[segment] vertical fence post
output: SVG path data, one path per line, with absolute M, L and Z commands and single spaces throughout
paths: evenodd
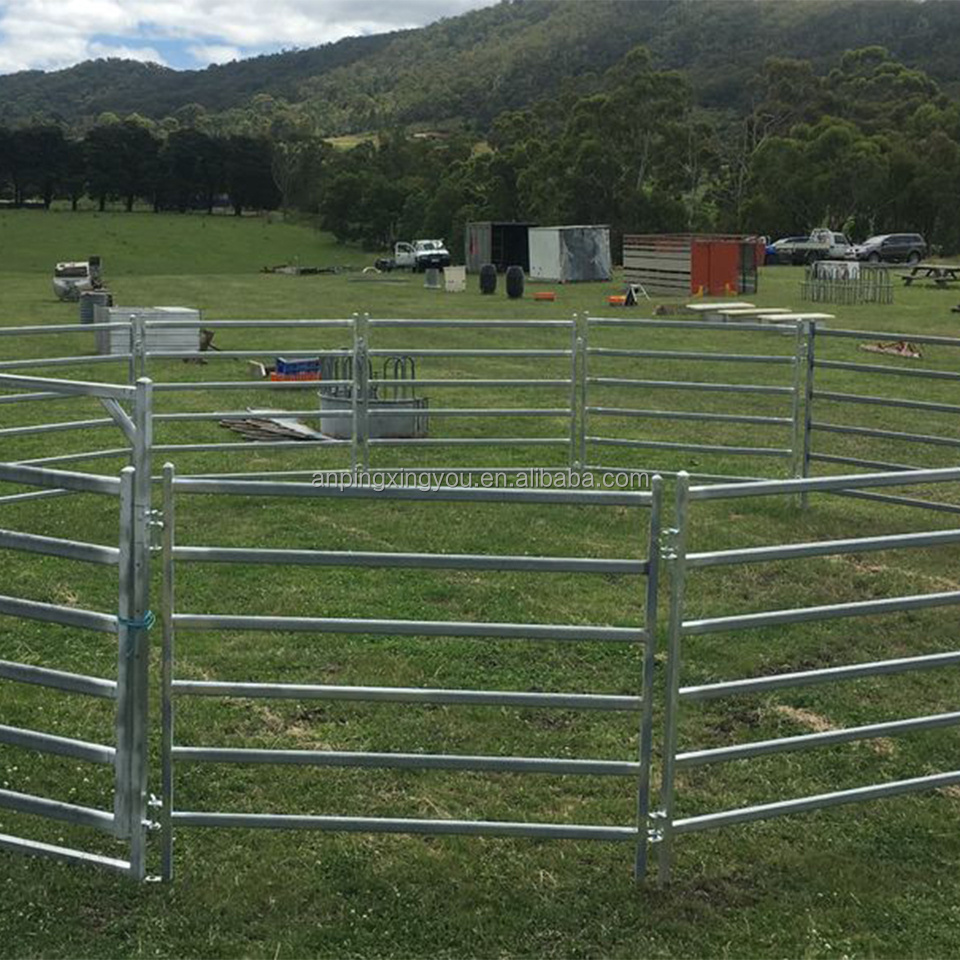
M 652 478 L 652 495 L 646 553 L 648 565 L 645 596 L 645 639 L 643 653 L 641 695 L 641 712 L 639 734 L 639 754 L 640 768 L 637 786 L 637 840 L 635 852 L 634 875 L 637 881 L 644 879 L 647 869 L 649 838 L 651 761 L 652 757 L 654 679 L 657 638 L 660 539 L 661 533 L 663 480 L 658 474 Z
M 133 605 L 133 565 L 134 467 L 128 466 L 121 469 L 120 480 L 118 543 L 119 550 L 118 571 L 118 630 L 117 694 L 115 715 L 116 745 L 114 810 L 117 837 L 130 838 L 133 805 L 131 776 L 132 736 L 132 712 L 134 688 L 131 656 L 133 645 L 131 621 Z
M 369 469 L 368 439 L 369 435 L 368 412 L 368 344 L 367 335 L 369 318 L 367 314 L 354 313 L 353 317 L 354 325 L 354 335 L 352 361 L 351 413 L 352 427 L 351 461 L 352 471 L 355 478 Z
M 130 768 L 131 812 L 131 862 L 135 875 L 143 877 L 145 869 L 145 836 L 144 832 L 148 779 L 147 753 L 148 749 L 149 655 L 149 631 L 152 617 L 149 604 L 151 531 L 154 519 L 151 507 L 152 384 L 148 378 L 139 378 L 136 383 L 133 417 L 135 429 L 132 456 L 134 470 L 133 485 L 131 584 L 131 600 L 128 618 L 131 683 L 131 736 L 132 744 Z
M 175 598 L 173 549 L 175 541 L 175 507 L 173 483 L 175 472 L 174 464 L 166 463 L 163 469 L 163 494 L 162 507 L 164 519 L 162 547 L 162 644 L 161 696 L 162 712 L 161 776 L 161 879 L 168 882 L 173 879 L 173 833 L 172 820 L 174 797 L 173 764 L 172 754 L 174 735 L 173 673 L 174 653 L 174 633 L 173 618 Z
M 803 462 L 803 419 L 805 411 L 804 394 L 806 379 L 805 361 L 806 357 L 806 333 L 804 321 L 797 321 L 794 326 L 794 353 L 792 369 L 791 422 L 791 438 L 790 442 L 791 452 L 791 476 L 795 478 L 802 476 Z
M 569 470 L 578 475 L 582 472 L 582 463 L 579 456 L 579 444 L 578 431 L 581 418 L 581 386 L 579 378 L 580 364 L 580 355 L 582 347 L 582 341 L 578 334 L 578 316 L 574 313 L 571 323 L 570 350 L 571 355 L 569 405 Z
M 806 368 L 803 419 L 802 456 L 800 477 L 807 478 L 810 474 L 812 446 L 812 435 L 814 396 L 814 385 L 816 362 L 815 348 L 817 324 L 816 320 L 806 321 Z M 801 508 L 805 510 L 808 500 L 808 494 L 804 491 L 801 495 Z
M 582 470 L 587 467 L 587 421 L 588 417 L 587 408 L 589 400 L 588 377 L 589 333 L 589 313 L 576 315 L 581 358 L 578 408 L 579 420 L 579 458 Z
M 686 546 L 687 536 L 689 476 L 685 471 L 677 475 L 674 526 L 668 533 L 662 556 L 667 561 L 669 570 L 669 614 L 662 766 L 659 816 L 663 824 L 659 834 L 658 869 L 658 882 L 663 885 L 669 882 L 672 860 L 675 777 L 680 701 L 679 696 L 682 647 L 682 632 L 686 567 Z

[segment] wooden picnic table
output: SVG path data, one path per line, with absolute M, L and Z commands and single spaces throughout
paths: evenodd
M 740 308 L 720 309 L 716 311 L 723 322 L 736 321 L 756 321 L 761 322 L 765 319 L 775 317 L 782 314 L 788 314 L 792 312 L 789 308 L 769 307 L 762 308 L 753 307 L 749 308 Z
M 939 288 L 947 288 L 952 284 L 960 281 L 960 265 L 937 264 L 931 263 L 918 263 L 913 266 L 908 273 L 900 274 L 905 286 L 910 286 L 916 280 L 933 280 Z

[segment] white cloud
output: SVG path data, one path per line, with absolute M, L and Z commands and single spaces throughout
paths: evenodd
M 99 56 L 128 56 L 133 59 L 163 61 L 162 49 L 178 50 L 187 64 L 198 66 L 285 48 L 314 46 L 350 36 L 384 32 L 423 25 L 442 17 L 455 16 L 473 8 L 490 5 L 496 0 L 274 0 L 267 7 L 253 0 L 29 0 L 0 0 L 0 74 L 26 69 L 56 69 Z

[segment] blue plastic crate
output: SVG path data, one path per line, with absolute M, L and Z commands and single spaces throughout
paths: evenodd
M 275 369 L 278 374 L 289 374 L 320 373 L 321 362 L 319 357 L 294 360 L 286 360 L 281 357 L 276 358 Z

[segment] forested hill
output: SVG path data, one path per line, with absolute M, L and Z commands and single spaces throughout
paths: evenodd
M 231 112 L 227 125 L 250 106 L 252 98 L 263 93 L 292 104 L 322 135 L 349 133 L 391 124 L 465 122 L 481 129 L 501 112 L 567 92 L 588 93 L 594 80 L 639 43 L 648 47 L 657 66 L 686 70 L 697 100 L 707 107 L 742 107 L 751 95 L 747 82 L 768 55 L 809 59 L 820 72 L 831 69 L 845 50 L 882 44 L 901 62 L 924 71 L 949 91 L 960 88 L 960 5 L 952 0 L 816 0 L 507 0 L 499 5 L 441 21 L 418 30 L 351 39 L 316 48 L 259 57 L 198 71 L 178 71 L 121 60 L 92 61 L 54 73 L 31 71 L 0 77 L 0 125 L 50 118 L 81 127 L 106 110 L 122 116 L 135 112 L 159 120 L 195 103 L 211 114 Z

